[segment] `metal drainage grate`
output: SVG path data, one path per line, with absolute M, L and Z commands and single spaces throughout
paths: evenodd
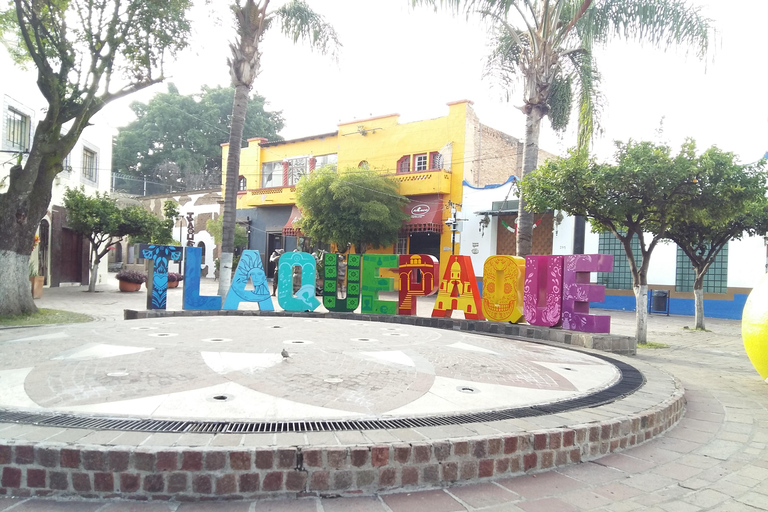
M 30 424 L 45 426 L 108 430 L 185 433 L 263 433 L 345 431 L 405 428 L 452 425 L 531 417 L 560 413 L 578 409 L 595 407 L 609 403 L 631 394 L 644 385 L 645 379 L 641 372 L 629 364 L 599 354 L 590 354 L 612 364 L 620 371 L 621 376 L 614 385 L 591 395 L 550 404 L 493 411 L 452 415 L 362 420 L 244 422 L 212 421 L 164 420 L 94 417 L 64 414 L 43 414 L 0 410 L 0 422 Z M 228 395 L 219 395 L 230 399 Z

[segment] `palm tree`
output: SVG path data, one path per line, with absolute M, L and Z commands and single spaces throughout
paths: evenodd
M 248 95 L 260 70 L 260 44 L 267 30 L 277 23 L 283 33 L 295 41 L 308 41 L 312 48 L 319 50 L 323 54 L 334 53 L 340 45 L 335 30 L 302 0 L 293 0 L 273 11 L 269 11 L 270 0 L 237 0 L 230 6 L 235 18 L 237 42 L 230 44 L 231 56 L 228 60 L 232 83 L 235 90 L 233 109 L 230 129 L 229 148 L 225 178 L 225 188 L 220 265 L 219 295 L 225 296 L 230 286 L 233 255 L 236 214 L 237 184 L 239 174 L 240 150 L 248 103 Z
M 698 9 L 681 0 L 412 0 L 414 4 L 439 5 L 480 15 L 483 19 L 491 21 L 496 30 L 494 49 L 489 57 L 489 70 L 497 74 L 508 91 L 522 80 L 524 105 L 520 107 L 526 118 L 523 178 L 537 167 L 540 127 L 543 117 L 549 116 L 554 129 L 561 130 L 567 126 L 574 96 L 578 95 L 578 148 L 585 151 L 590 144 L 597 118 L 599 76 L 593 57 L 593 46 L 618 38 L 647 42 L 657 46 L 684 45 L 694 48 L 699 58 L 704 58 L 708 49 L 711 26 L 710 20 L 701 16 Z M 526 211 L 524 197 L 519 203 L 517 238 L 517 255 L 530 255 L 534 213 Z

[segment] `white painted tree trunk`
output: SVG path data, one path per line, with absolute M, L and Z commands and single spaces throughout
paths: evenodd
M 229 252 L 230 253 L 222 253 L 220 256 L 219 279 L 218 295 L 225 299 L 231 285 L 233 257 L 233 253 Z
M 703 289 L 694 287 L 695 311 L 695 329 L 700 330 L 705 330 L 705 321 L 703 305 Z
M 95 260 L 90 269 L 90 275 L 88 292 L 96 292 L 96 285 L 98 281 L 98 273 L 100 260 Z
M 32 296 L 29 278 L 29 255 L 19 254 L 15 252 L 6 250 L 0 250 L 0 260 L 4 264 L 0 266 L 0 311 L 8 315 L 31 314 L 37 311 Z
M 633 288 L 636 300 L 636 321 L 635 336 L 638 344 L 647 342 L 647 334 L 648 312 L 647 308 L 648 292 L 648 288 L 647 283 L 643 285 L 635 286 Z

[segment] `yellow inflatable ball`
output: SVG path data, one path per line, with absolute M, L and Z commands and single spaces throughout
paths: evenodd
M 746 300 L 742 316 L 742 337 L 746 352 L 752 364 L 762 378 L 768 380 L 768 274 L 766 274 L 753 289 Z

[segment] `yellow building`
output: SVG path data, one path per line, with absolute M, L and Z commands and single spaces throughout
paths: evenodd
M 338 124 L 338 131 L 286 141 L 268 141 L 264 139 L 248 139 L 248 146 L 241 150 L 237 211 L 238 222 L 247 222 L 249 229 L 249 248 L 259 250 L 266 268 L 270 264 L 268 257 L 276 247 L 291 251 L 304 241 L 292 224 L 301 215 L 296 206 L 296 184 L 301 176 L 325 165 L 335 165 L 340 169 L 367 167 L 389 176 L 399 183 L 400 193 L 411 199 L 405 210 L 411 217 L 403 226 L 396 246 L 368 252 L 407 254 L 432 254 L 441 261 L 441 273 L 445 270 L 444 263 L 453 250 L 459 255 L 460 237 L 452 245 L 452 231 L 444 222 L 451 216 L 451 203 L 459 209 L 462 201 L 463 180 L 477 185 L 483 181 L 478 174 L 483 165 L 505 166 L 509 170 L 507 175 L 516 173 L 519 149 L 517 140 L 507 136 L 510 144 L 500 149 L 496 143 L 494 159 L 481 157 L 482 134 L 489 129 L 480 124 L 468 100 L 448 103 L 448 114 L 444 117 L 401 124 L 397 114 Z M 222 153 L 223 169 L 226 165 L 228 147 L 225 143 Z

